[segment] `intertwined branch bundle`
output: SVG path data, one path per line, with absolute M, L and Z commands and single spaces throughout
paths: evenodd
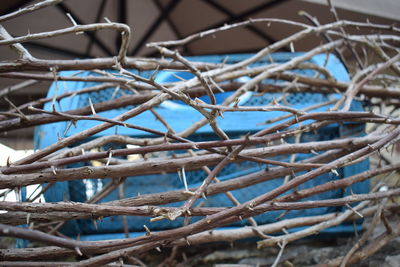
M 10 109 L 1 113 L 0 128 L 2 132 L 67 120 L 71 126 L 82 120 L 99 121 L 97 125 L 72 135 L 61 136 L 57 142 L 1 169 L 0 188 L 4 190 L 2 196 L 30 185 L 36 185 L 38 189 L 23 202 L 0 202 L 0 209 L 8 212 L 0 215 L 0 235 L 41 242 L 45 247 L 1 250 L 1 259 L 29 266 L 39 260 L 51 265 L 98 266 L 120 261 L 131 263 L 145 252 L 166 247 L 181 247 L 220 241 L 230 242 L 250 237 L 259 237 L 258 247 L 278 245 L 281 249 L 276 262 L 287 244 L 345 222 L 373 216 L 372 222 L 351 250 L 342 257 L 334 259 L 323 266 L 343 266 L 359 261 L 372 254 L 400 234 L 399 221 L 393 214 L 398 213 L 400 188 L 395 183 L 387 184 L 382 180 L 366 194 L 352 194 L 343 197 L 308 201 L 302 199 L 332 190 L 345 189 L 356 183 L 384 175 L 394 175 L 400 168 L 400 164 L 388 157 L 398 145 L 400 129 L 399 107 L 400 103 L 399 29 L 394 26 L 340 20 L 322 26 L 311 18 L 311 24 L 267 18 L 253 19 L 192 35 L 181 40 L 151 43 L 147 45 L 158 50 L 162 58 L 132 58 L 125 56 L 132 35 L 127 25 L 110 22 L 78 26 L 73 20 L 71 27 L 50 32 L 32 33 L 14 38 L 0 25 L 0 45 L 10 46 L 18 56 L 18 60 L 0 62 L 0 76 L 21 79 L 22 83 L 0 91 L 1 97 L 41 80 L 96 82 L 94 86 L 37 100 L 18 106 L 9 101 Z M 179 53 L 180 47 L 196 40 L 252 24 L 267 26 L 278 24 L 298 27 L 295 33 L 262 49 L 238 63 L 213 63 L 188 60 Z M 120 32 L 122 40 L 118 55 L 112 58 L 64 60 L 34 58 L 24 46 L 24 42 L 68 34 L 75 34 L 110 29 Z M 186 220 L 180 227 L 153 232 L 150 224 L 144 226 L 142 236 L 115 240 L 93 241 L 80 241 L 63 236 L 59 231 L 68 220 L 85 219 L 100 220 L 107 216 L 147 216 L 153 221 L 173 221 L 182 216 Z M 132 197 L 123 197 L 110 202 L 99 202 L 118 187 L 122 191 L 125 180 L 146 175 L 178 172 L 183 182 L 182 189 Z M 84 203 L 70 202 L 43 203 L 33 202 L 58 181 L 112 178 L 103 188 Z M 277 112 L 285 114 L 263 122 L 261 130 L 233 138 L 218 124 L 227 113 Z M 203 118 L 182 131 L 176 131 L 157 111 L 157 107 L 171 100 L 177 100 L 201 114 Z M 359 136 L 346 136 L 324 141 L 301 142 L 302 135 L 317 132 L 325 127 L 344 123 L 366 126 L 367 134 Z M 72 110 L 57 110 L 57 101 L 110 88 L 132 92 Z M 255 62 L 287 47 L 294 50 L 295 44 L 307 37 L 318 39 L 319 45 L 286 61 L 253 66 Z M 338 169 L 356 164 L 370 158 L 373 169 L 307 188 L 300 187 L 305 183 L 323 174 L 338 175 Z M 310 63 L 310 59 L 319 54 L 336 55 L 351 72 L 351 81 L 337 81 L 328 68 Z M 340 96 L 304 109 L 297 109 L 286 100 L 293 93 L 319 93 Z M 245 202 L 239 202 L 231 192 L 282 177 L 284 182 L 271 190 L 257 192 L 257 196 Z M 226 166 L 233 163 L 242 164 L 248 162 L 263 166 L 259 171 L 248 174 L 238 174 L 231 179 L 219 181 L 217 177 Z M 286 219 L 286 211 L 343 206 L 343 212 Z M 259 96 L 280 92 L 280 97 L 267 105 L 249 106 L 239 104 L 241 97 L 249 92 Z M 160 131 L 126 121 L 149 110 L 166 130 Z M 155 77 L 165 69 L 193 73 L 192 79 L 177 78 L 177 82 L 159 83 Z M 151 137 L 144 138 L 119 134 L 88 138 L 115 126 L 138 130 Z M 197 200 L 224 193 L 230 201 L 230 206 L 212 207 L 197 205 Z M 259 225 L 253 216 L 282 210 L 282 218 L 275 222 Z M 59 1 L 44 1 L 33 6 L 0 17 L 1 22 Z M 202 169 L 203 180 L 200 186 L 194 187 L 187 183 L 186 172 Z M 213 140 L 197 141 L 192 138 L 201 127 L 208 125 L 215 136 Z M 373 242 L 366 242 L 372 231 L 381 222 L 387 227 Z M 103 117 L 98 113 L 126 107 L 124 111 L 114 118 Z M 249 226 L 228 230 L 218 228 L 248 219 Z M 62 70 L 90 70 L 93 75 L 63 75 Z M 79 263 L 51 262 L 66 259 L 72 255 L 81 255 Z M 366 104 L 365 111 L 351 111 L 354 100 Z M 104 146 L 112 143 L 135 147 L 101 150 Z M 217 103 L 215 95 L 222 92 L 233 92 L 221 103 Z M 303 75 L 295 70 L 312 70 L 313 75 Z M 303 230 L 289 233 L 287 229 L 304 226 Z M 84 167 L 65 167 L 77 163 L 86 163 Z M 141 71 L 152 71 L 152 76 L 141 75 Z M 298 159 L 299 154 L 310 154 L 306 159 Z M 51 109 L 43 109 L 44 103 L 51 103 Z M 208 103 L 199 99 L 207 95 Z M 322 111 L 314 111 L 322 107 L 330 107 Z M 191 217 L 200 219 L 191 223 Z M 284 231 L 281 235 L 269 235 Z M 181 201 L 179 206 L 170 205 Z

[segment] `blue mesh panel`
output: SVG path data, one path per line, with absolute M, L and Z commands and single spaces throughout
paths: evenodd
M 78 100 L 77 106 L 80 107 L 90 106 L 90 101 L 94 104 L 99 103 L 110 100 L 117 99 L 125 95 L 131 95 L 134 93 L 126 89 L 108 88 L 99 91 L 89 92 L 91 93 L 86 93 L 83 97 L 79 97 Z M 129 106 L 121 108 L 118 110 L 126 110 L 132 107 L 133 106 Z

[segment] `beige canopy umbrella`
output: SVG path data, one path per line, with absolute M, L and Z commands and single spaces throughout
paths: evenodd
M 67 0 L 20 17 L 2 23 L 9 33 L 15 36 L 23 35 L 29 32 L 33 33 L 53 30 L 71 26 L 71 20 L 67 17 L 67 13 L 79 24 L 86 24 L 98 22 L 105 22 L 105 17 L 114 22 L 125 23 L 131 27 L 133 33 L 128 56 L 147 56 L 155 55 L 153 50 L 146 48 L 145 44 L 150 41 L 171 40 L 178 39 L 197 32 L 250 18 L 259 18 L 264 17 L 288 19 L 301 22 L 307 22 L 306 18 L 298 13 L 304 11 L 317 18 L 320 23 L 332 22 L 334 18 L 325 0 L 289 1 L 291 0 L 254 0 L 250 1 L 232 0 L 154 0 L 150 1 L 138 0 L 120 0 L 116 1 L 98 0 Z M 105 56 L 112 56 L 117 53 L 120 41 L 117 33 L 110 31 L 101 31 L 97 32 L 87 32 L 81 35 L 65 35 L 60 37 L 29 42 L 24 45 L 35 55 L 46 57 L 79 58 Z M 206 39 L 187 45 L 183 53 L 187 55 L 196 54 L 235 53 L 252 52 L 290 34 L 292 28 L 282 25 L 270 27 L 262 24 L 234 30 L 219 34 L 214 38 Z M 338 9 L 339 18 L 363 21 L 369 20 L 376 23 L 394 23 L 399 21 L 400 2 L 393 0 L 376 1 L 370 0 L 354 0 L 350 1 L 338 0 L 332 2 Z M 21 1 L 0 1 L 0 11 L 3 14 L 40 1 L 19 0 Z M 297 48 L 302 51 L 307 48 L 306 41 Z

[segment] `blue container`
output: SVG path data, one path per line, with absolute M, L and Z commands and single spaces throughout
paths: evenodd
M 97 228 L 91 220 L 76 220 L 68 222 L 62 229 L 63 233 L 71 236 L 80 234 L 82 240 L 93 240 L 122 237 L 123 225 L 121 216 L 113 216 L 97 221 Z M 249 133 L 253 133 L 267 127 L 259 124 L 286 113 L 280 112 L 226 112 L 223 118 L 218 118 L 218 124 L 232 139 Z M 46 202 L 53 202 L 66 200 L 84 202 L 108 183 L 112 179 L 93 179 L 77 181 L 58 182 L 45 193 Z M 125 190 L 125 197 L 134 197 L 140 194 L 163 192 L 173 190 L 183 190 L 184 186 L 177 173 L 155 175 L 148 175 L 126 179 L 124 186 Z M 172 100 L 165 102 L 155 109 L 169 124 L 178 133 L 204 117 L 200 113 L 178 101 Z M 90 98 L 93 103 L 109 100 L 131 92 L 121 89 L 115 94 L 115 87 L 97 92 L 88 93 L 62 99 L 56 106 L 56 110 L 68 110 L 87 106 Z M 344 136 L 356 136 L 363 135 L 363 125 L 345 123 L 331 125 L 321 129 L 316 133 L 307 133 L 302 135 L 301 142 L 330 140 Z M 63 136 L 69 122 L 59 122 L 35 128 L 35 148 L 40 149 L 57 142 L 57 136 Z M 302 109 L 340 96 L 336 94 L 304 93 L 291 93 L 285 99 L 293 108 Z M 184 220 L 151 222 L 146 217 L 127 216 L 129 231 L 133 234 L 143 232 L 143 225 L 147 225 L 152 230 L 160 230 L 182 226 Z M 299 189 L 307 188 L 333 180 L 353 175 L 368 169 L 370 163 L 367 160 L 338 170 L 339 176 L 330 173 L 322 175 L 300 186 Z M 325 54 L 313 56 L 310 62 L 327 68 L 336 80 L 349 81 L 348 73 L 338 59 L 332 55 L 327 59 Z M 265 182 L 231 192 L 242 203 L 281 185 L 283 178 Z M 267 167 L 251 162 L 228 164 L 217 177 L 222 181 L 261 170 Z M 350 193 L 367 193 L 370 185 L 366 181 L 353 185 L 345 190 L 334 190 L 310 197 L 304 200 L 316 200 L 342 197 Z M 262 95 L 247 93 L 240 100 L 240 105 L 251 106 L 266 105 L 283 95 L 279 93 L 269 93 Z M 59 81 L 57 86 L 53 83 L 48 93 L 48 97 L 70 91 L 74 91 L 97 84 L 86 82 L 69 82 Z M 251 53 L 250 54 L 224 55 L 189 57 L 192 61 L 236 63 L 250 57 Z M 134 124 L 166 132 L 165 127 L 155 119 L 151 112 L 147 111 L 127 121 Z M 291 211 L 284 215 L 282 219 L 303 216 L 309 216 L 341 211 L 343 207 L 329 207 L 304 210 Z M 117 133 L 133 137 L 152 137 L 150 134 L 136 130 L 116 126 L 97 134 L 93 138 Z M 286 62 L 302 53 L 275 53 L 256 62 L 251 66 L 259 66 L 275 62 L 279 63 Z M 224 206 L 233 206 L 223 193 L 200 200 L 206 207 Z M 156 82 L 170 82 L 177 81 L 176 74 L 186 79 L 193 77 L 190 73 L 163 71 L 157 75 Z M 196 141 L 205 140 L 218 140 L 208 125 L 201 128 L 193 135 L 188 138 Z M 191 188 L 200 185 L 206 175 L 202 170 L 186 172 L 187 181 Z M 71 128 L 67 133 L 67 137 L 99 124 L 95 121 L 78 121 L 75 128 Z M 274 211 L 254 217 L 260 225 L 274 221 L 282 212 Z M 132 107 L 98 113 L 111 119 Z M 337 227 L 329 232 L 353 232 L 353 224 Z M 63 71 L 61 75 L 69 75 L 76 74 L 80 76 L 95 75 L 89 72 Z M 105 202 L 118 199 L 118 190 L 115 190 L 100 202 Z M 231 92 L 216 94 L 218 104 L 221 103 Z M 360 102 L 354 102 L 350 109 L 356 111 L 363 111 Z M 294 70 L 304 75 L 312 76 L 316 72 L 309 70 Z M 247 224 L 247 219 L 230 226 L 235 227 Z M 327 105 L 313 111 L 324 111 L 332 106 Z M 297 159 L 304 159 L 312 155 L 300 154 Z M 153 72 L 141 72 L 140 75 L 149 77 Z M 44 108 L 51 111 L 51 103 L 47 103 Z M 179 206 L 183 203 L 172 203 L 167 206 Z M 75 164 L 68 167 L 79 167 L 83 164 Z M 287 156 L 275 159 L 289 160 Z M 122 148 L 114 143 L 112 148 Z M 201 100 L 208 101 L 206 96 Z M 264 83 L 272 83 L 270 79 Z M 286 142 L 294 142 L 291 138 Z M 200 218 L 193 218 L 193 222 Z

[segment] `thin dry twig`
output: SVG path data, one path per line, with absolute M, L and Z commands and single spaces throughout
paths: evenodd
M 133 58 L 126 55 L 130 39 L 130 30 L 127 25 L 111 22 L 80 25 L 69 15 L 71 27 L 13 37 L 4 26 L 0 26 L 0 45 L 9 46 L 16 54 L 17 60 L 5 60 L 0 63 L 0 77 L 21 79 L 21 83 L 2 89 L 0 97 L 7 97 L 40 81 L 53 81 L 60 88 L 72 82 L 88 83 L 76 91 L 64 91 L 17 106 L 7 98 L 10 108 L 0 112 L 0 133 L 64 121 L 64 137 L 24 158 L 1 167 L 0 182 L 3 197 L 28 185 L 36 185 L 35 191 L 23 202 L 0 202 L 0 209 L 8 212 L 0 215 L 0 231 L 2 235 L 31 240 L 54 246 L 41 248 L 1 250 L 2 260 L 17 261 L 9 265 L 21 266 L 21 261 L 27 261 L 27 266 L 56 264 L 52 259 L 65 260 L 73 254 L 87 257 L 71 266 L 114 266 L 114 262 L 144 265 L 142 261 L 131 258 L 154 249 L 160 250 L 166 246 L 173 247 L 172 254 L 164 263 L 174 263 L 179 248 L 210 242 L 229 242 L 255 236 L 262 239 L 258 243 L 259 247 L 277 245 L 281 247 L 273 265 L 278 266 L 289 243 L 361 216 L 373 216 L 371 226 L 346 255 L 328 262 L 326 267 L 352 264 L 372 254 L 399 234 L 388 211 L 398 210 L 398 205 L 387 200 L 400 194 L 398 185 L 381 192 L 358 192 L 326 199 L 304 200 L 337 190 L 350 191 L 356 184 L 388 172 L 399 172 L 400 165 L 382 155 L 384 149 L 391 149 L 398 145 L 400 132 L 399 103 L 399 27 L 388 25 L 340 20 L 329 0 L 335 22 L 321 25 L 312 15 L 306 14 L 313 25 L 280 19 L 252 19 L 193 34 L 180 40 L 153 42 L 146 45 L 158 50 L 164 58 Z M 298 30 L 292 34 L 277 41 L 234 63 L 191 61 L 173 49 L 222 32 L 258 24 L 269 27 L 270 23 Z M 117 56 L 92 59 L 40 59 L 32 56 L 23 43 L 62 35 L 101 30 L 114 30 L 123 36 Z M 78 219 L 99 219 L 110 216 L 123 216 L 121 226 L 126 238 L 100 241 L 80 241 L 63 236 L 66 223 Z M 52 194 L 61 181 L 72 187 L 70 182 L 97 185 L 82 203 L 70 201 L 31 203 L 45 195 Z M 273 211 L 289 211 L 334 206 L 343 208 L 344 212 L 291 219 L 260 225 L 255 216 Z M 274 61 L 272 53 L 306 39 L 314 38 L 316 45 L 303 53 L 293 54 L 284 62 Z M 46 0 L 1 16 L 0 22 L 61 2 L 57 0 Z M 332 51 L 336 51 L 349 69 L 363 69 L 337 80 L 337 71 L 331 68 Z M 151 223 L 144 226 L 146 234 L 128 239 L 132 225 L 128 216 L 139 216 L 150 219 Z M 381 166 L 351 174 L 344 171 L 358 166 L 377 154 L 386 159 Z M 148 175 L 159 175 L 160 184 L 154 184 L 154 193 L 142 192 L 140 186 L 133 197 L 130 184 L 146 183 Z M 192 78 L 185 80 L 174 74 L 177 81 L 165 83 L 156 79 L 162 71 L 192 73 Z M 184 217 L 185 224 L 170 229 L 152 228 L 153 222 L 162 219 L 173 220 Z M 387 231 L 368 245 L 367 238 L 381 219 Z M 60 108 L 55 103 L 86 98 L 86 107 Z M 68 128 L 89 120 L 97 124 L 68 135 Z M 222 231 L 216 228 L 247 220 L 252 226 Z M 159 185 L 173 183 L 177 173 L 182 173 L 183 184 L 165 189 Z M 102 136 L 105 131 L 116 125 L 126 133 Z M 260 187 L 244 200 L 235 193 L 249 191 L 251 186 Z M 147 114 L 155 123 L 139 125 L 136 119 Z M 303 230 L 278 236 L 268 235 L 301 226 Z M 374 63 L 361 61 L 360 54 L 378 56 Z M 108 91 L 102 90 L 110 90 L 110 98 L 96 103 L 96 96 Z M 198 116 L 185 118 L 184 128 L 173 119 L 183 119 L 187 111 Z M 225 194 L 225 200 L 210 205 L 207 198 L 218 199 L 218 194 Z M 366 111 L 349 109 L 367 103 Z M 139 130 L 143 136 L 129 136 L 132 129 Z M 308 98 L 317 95 L 325 100 L 310 102 Z M 76 74 L 67 76 L 61 70 L 76 70 Z M 221 92 L 229 95 L 222 101 L 216 101 Z M 324 63 L 315 64 L 315 57 L 326 59 Z M 329 181 L 318 181 L 323 176 L 333 175 Z M 290 98 L 300 96 L 304 97 L 298 104 Z M 109 111 L 118 112 L 113 118 L 104 114 Z M 119 199 L 108 200 L 118 190 Z M 75 199 L 71 192 L 65 192 L 67 199 Z M 275 183 L 273 188 L 264 187 L 264 183 Z M 228 170 L 233 166 L 240 171 L 233 173 Z M 199 174 L 198 182 L 193 183 L 193 176 Z M 354 55 L 356 59 L 346 58 L 347 53 Z M 28 223 L 30 228 L 16 227 Z M 195 205 L 202 198 L 203 206 Z M 369 132 L 364 135 L 364 125 Z M 321 137 L 324 132 L 329 138 Z

